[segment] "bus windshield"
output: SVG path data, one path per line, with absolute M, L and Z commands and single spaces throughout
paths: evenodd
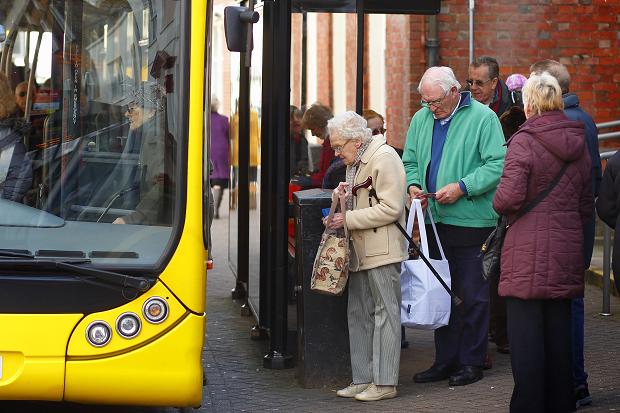
M 181 2 L 156 0 L 0 0 L 0 155 L 0 250 L 49 257 L 85 258 L 103 266 L 155 266 L 173 235 L 173 224 L 179 216 L 178 184 L 183 138 L 179 136 L 183 119 L 180 102 Z

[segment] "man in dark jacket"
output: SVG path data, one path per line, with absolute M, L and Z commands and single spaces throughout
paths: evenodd
M 586 143 L 591 160 L 591 176 L 592 192 L 595 198 L 598 196 L 601 179 L 601 163 L 598 145 L 598 130 L 592 118 L 580 108 L 577 94 L 569 93 L 570 75 L 565 65 L 553 60 L 542 60 L 532 65 L 529 71 L 537 73 L 547 72 L 556 78 L 562 90 L 565 114 L 569 119 L 580 121 L 584 124 Z M 592 400 L 588 390 L 587 379 L 588 375 L 585 371 L 583 354 L 584 348 L 584 307 L 583 298 L 572 299 L 573 353 L 573 371 L 577 408 L 591 404 Z M 584 238 L 583 243 L 584 247 L 583 251 L 585 268 L 589 268 L 594 244 L 595 226 L 595 211 L 593 210 L 589 219 L 583 228 Z
M 469 65 L 469 76 L 467 83 L 474 98 L 479 102 L 489 106 L 499 118 L 514 105 L 508 86 L 499 78 L 499 65 L 495 58 L 487 56 L 480 56 Z M 496 343 L 498 352 L 505 354 L 509 352 L 509 346 L 506 323 L 506 304 L 504 299 L 498 296 L 498 279 L 495 278 L 490 281 L 490 310 L 489 333 L 492 340 Z
M 620 214 L 620 152 L 617 152 L 614 156 L 609 159 L 607 163 L 600 187 L 599 195 L 596 201 L 596 209 L 599 216 L 608 226 L 620 232 L 620 224 L 618 221 Z M 614 238 L 612 266 L 616 288 L 620 292 L 620 236 Z
M 490 107 L 499 117 L 515 103 L 511 100 L 510 92 L 505 84 L 499 77 L 499 65 L 495 58 L 487 56 L 481 56 L 474 60 L 469 67 L 469 77 L 466 81 L 473 96 L 477 101 Z

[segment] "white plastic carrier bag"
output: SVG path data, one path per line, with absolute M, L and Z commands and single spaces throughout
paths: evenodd
M 448 324 L 451 310 L 451 297 L 421 258 L 403 261 L 401 268 L 401 290 L 402 294 L 401 315 L 401 321 L 404 326 L 418 329 L 433 330 Z M 419 199 L 414 199 L 410 209 L 407 225 L 407 233 L 411 234 L 415 224 L 419 227 L 421 251 L 449 287 L 451 287 L 450 269 L 437 233 L 430 209 L 427 210 L 441 256 L 440 260 L 429 258 L 428 239 L 424 222 L 424 213 Z

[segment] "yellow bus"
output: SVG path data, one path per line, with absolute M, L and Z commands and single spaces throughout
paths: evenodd
M 0 295 L 0 399 L 66 401 L 82 403 L 172 406 L 200 406 L 203 384 L 201 356 L 205 331 L 206 253 L 203 224 L 206 141 L 204 108 L 208 103 L 208 37 L 211 5 L 205 0 L 0 0 Z

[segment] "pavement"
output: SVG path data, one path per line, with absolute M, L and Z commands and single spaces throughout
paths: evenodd
M 205 359 L 207 384 L 204 401 L 199 412 L 274 412 L 340 412 L 344 411 L 367 412 L 381 411 L 386 412 L 507 412 L 513 385 L 510 364 L 510 356 L 497 353 L 494 344 L 488 343 L 494 367 L 486 371 L 484 379 L 471 385 L 460 387 L 449 387 L 447 381 L 427 384 L 417 384 L 412 382 L 412 375 L 429 367 L 434 359 L 433 333 L 425 331 L 407 329 L 408 349 L 402 350 L 398 397 L 391 400 L 367 403 L 335 397 L 336 388 L 304 389 L 296 381 L 296 369 L 272 370 L 263 368 L 262 360 L 268 349 L 268 342 L 250 340 L 250 331 L 255 322 L 254 317 L 241 315 L 242 301 L 232 300 L 230 292 L 235 280 L 227 264 L 227 216 L 222 213 L 222 218 L 213 222 L 214 245 L 213 252 L 216 267 L 208 273 L 207 308 L 207 334 L 204 355 Z M 597 286 L 587 285 L 585 299 L 585 358 L 593 404 L 578 411 L 588 412 L 620 411 L 620 306 L 620 298 L 611 296 L 611 316 L 601 316 L 602 292 Z M 342 388 L 349 383 L 343 381 Z
M 228 244 L 228 217 L 226 211 L 222 211 L 222 218 L 213 222 L 212 231 L 214 244 L 213 255 L 216 267 L 208 272 L 207 303 L 207 330 L 203 356 L 207 383 L 203 393 L 201 408 L 182 410 L 188 412 L 350 412 L 507 412 L 513 385 L 510 364 L 510 356 L 497 353 L 493 344 L 489 346 L 494 368 L 486 371 L 482 381 L 463 387 L 449 387 L 447 381 L 425 384 L 412 383 L 412 375 L 431 366 L 434 356 L 433 333 L 407 329 L 409 348 L 402 350 L 398 397 L 391 400 L 365 403 L 336 397 L 335 390 L 349 384 L 344 381 L 337 386 L 314 389 L 303 389 L 297 382 L 295 368 L 284 370 L 271 370 L 263 368 L 263 356 L 267 353 L 268 342 L 250 340 L 250 331 L 255 323 L 253 316 L 242 316 L 241 305 L 245 302 L 231 300 L 231 291 L 236 281 L 227 264 Z M 602 292 L 597 286 L 587 285 L 585 299 L 585 361 L 593 404 L 578 411 L 584 413 L 620 411 L 620 298 L 611 296 L 611 316 L 601 316 Z M 172 413 L 180 409 L 118 406 L 88 406 L 65 403 L 27 402 L 0 402 L 0 412 L 92 413 Z

